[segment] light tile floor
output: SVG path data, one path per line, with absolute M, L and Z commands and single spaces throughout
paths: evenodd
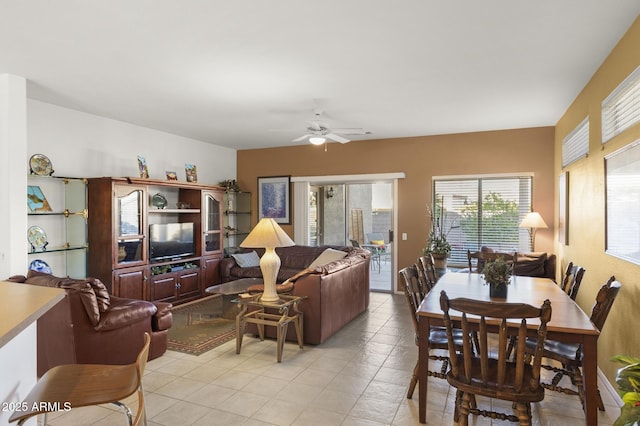
M 417 389 L 412 400 L 406 398 L 406 391 L 417 356 L 413 329 L 403 295 L 372 293 L 370 308 L 322 345 L 306 347 L 300 351 L 295 343 L 286 343 L 282 364 L 275 363 L 275 343 L 245 336 L 241 354 L 235 354 L 234 340 L 198 357 L 170 351 L 160 358 L 149 362 L 144 376 L 147 416 L 149 425 L 375 425 L 418 425 Z M 578 399 L 548 391 L 545 400 L 533 406 L 534 425 L 583 425 L 584 418 Z M 110 406 L 77 408 L 67 413 L 55 413 L 49 416 L 50 425 L 124 425 L 123 414 Z M 453 425 L 452 414 L 454 393 L 442 379 L 429 379 L 429 399 L 427 407 L 427 425 Z M 611 425 L 619 412 L 612 397 L 601 387 L 607 410 L 598 417 L 600 425 Z M 469 422 L 474 425 L 508 424 L 504 422 L 472 417 Z M 503 402 L 488 401 L 495 406 L 506 406 Z

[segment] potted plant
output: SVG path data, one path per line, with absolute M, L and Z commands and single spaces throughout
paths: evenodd
M 614 426 L 635 426 L 640 425 L 640 358 L 623 355 L 618 355 L 611 358 L 610 361 L 625 365 L 617 371 L 616 380 L 619 388 L 619 392 L 625 405 L 621 406 L 621 413 L 614 423 Z
M 427 245 L 423 250 L 424 255 L 432 255 L 434 260 L 434 266 L 438 269 L 446 269 L 447 259 L 451 252 L 452 246 L 447 240 L 447 231 L 445 231 L 443 224 L 445 216 L 444 208 L 442 202 L 436 202 L 437 213 L 435 216 L 431 208 L 427 207 L 428 215 L 429 213 L 431 227 L 427 241 Z
M 482 270 L 482 275 L 485 281 L 490 287 L 490 297 L 502 298 L 506 298 L 507 294 L 507 286 L 509 285 L 512 272 L 510 265 L 501 257 L 497 257 L 496 260 L 487 262 Z

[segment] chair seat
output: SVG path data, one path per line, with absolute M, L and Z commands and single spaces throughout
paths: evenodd
M 24 406 L 30 409 L 26 411 L 15 411 L 8 421 L 12 422 L 48 411 L 42 408 L 42 400 L 51 403 L 59 403 L 60 409 L 64 409 L 66 404 L 72 408 L 103 404 L 124 399 L 135 393 L 138 388 L 136 364 L 120 365 L 71 364 L 57 366 L 47 371 L 23 400 Z
M 450 371 L 447 375 L 447 381 L 458 390 L 472 394 L 512 401 L 527 402 L 536 402 L 541 401 L 544 397 L 544 388 L 539 386 L 534 390 L 529 389 L 525 384 L 535 382 L 533 378 L 532 369 L 530 365 L 525 365 L 524 370 L 523 389 L 516 390 L 515 381 L 516 364 L 511 362 L 507 363 L 505 372 L 506 376 L 505 382 L 503 386 L 499 387 L 497 383 L 491 379 L 498 377 L 498 361 L 494 359 L 488 359 L 489 367 L 487 376 L 489 379 L 486 384 L 483 384 L 481 369 L 481 358 L 472 358 L 471 367 L 471 380 L 469 384 L 465 379 L 464 356 L 458 354 L 458 365 L 462 371 L 460 375 L 463 379 L 461 380 L 455 378 Z
M 448 342 L 446 330 L 444 327 L 431 327 L 430 330 L 429 341 L 432 348 L 439 348 L 448 349 Z M 458 329 L 453 330 L 454 343 L 458 346 L 462 346 L 462 330 Z
M 434 326 L 430 328 L 429 342 L 431 349 L 448 349 L 448 340 L 445 328 Z M 453 334 L 454 340 L 454 344 L 458 347 L 462 347 L 462 331 L 459 329 L 454 329 Z M 418 345 L 418 335 L 416 335 L 415 340 L 416 345 Z
M 577 358 L 580 348 L 580 344 L 567 343 L 551 340 L 545 340 L 544 345 L 544 357 L 550 358 L 565 363 L 579 363 L 582 359 Z M 534 338 L 527 338 L 526 344 L 527 350 L 534 351 L 538 341 Z

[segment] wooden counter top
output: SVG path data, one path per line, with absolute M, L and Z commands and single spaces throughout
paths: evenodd
M 64 297 L 64 290 L 56 288 L 51 288 L 32 285 L 0 281 L 0 349 L 17 335 L 40 317 Z

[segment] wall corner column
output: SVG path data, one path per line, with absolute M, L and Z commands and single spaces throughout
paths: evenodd
M 26 164 L 27 154 L 27 113 L 26 78 L 9 74 L 0 74 L 0 189 L 0 205 L 6 206 L 0 212 L 0 280 L 15 274 L 26 274 L 27 256 L 27 242 L 26 238 L 27 222 L 25 193 L 27 182 Z

